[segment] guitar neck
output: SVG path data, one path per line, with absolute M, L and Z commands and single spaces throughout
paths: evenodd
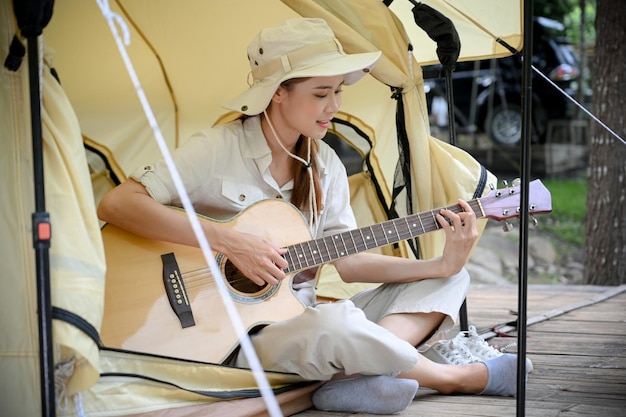
M 303 270 L 354 254 L 412 238 L 441 228 L 436 218 L 436 214 L 440 212 L 442 208 L 391 220 L 365 227 L 295 244 L 287 247 L 288 251 L 284 256 L 290 264 L 285 272 L 293 272 Z M 486 217 L 479 198 L 467 202 L 478 218 Z M 457 213 L 464 211 L 459 204 L 443 207 L 450 211 Z

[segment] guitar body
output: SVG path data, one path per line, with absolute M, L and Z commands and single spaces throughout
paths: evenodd
M 103 230 L 107 267 L 104 314 L 101 335 L 104 344 L 109 347 L 205 362 L 222 362 L 238 344 L 238 340 L 218 290 L 200 249 L 142 238 L 107 224 Z M 441 228 L 434 215 L 441 209 L 432 210 L 312 240 L 304 218 L 294 206 L 281 200 L 264 200 L 250 207 L 231 220 L 215 224 L 261 237 L 287 250 L 284 256 L 289 263 L 288 272 L 309 271 L 313 267 L 350 255 L 417 236 Z M 258 287 L 245 277 L 222 254 L 214 254 L 221 272 L 218 279 L 224 279 L 245 328 L 250 330 L 257 326 L 288 319 L 301 313 L 305 309 L 292 290 L 293 274 L 275 286 Z M 503 189 L 494 189 L 487 196 L 467 202 L 478 218 L 485 217 L 502 220 L 518 217 L 520 211 L 519 186 Z M 527 209 L 532 214 L 551 212 L 550 193 L 538 179 L 529 184 L 531 200 Z M 445 208 L 456 213 L 464 210 L 457 204 Z
M 109 347 L 211 363 L 218 363 L 228 356 L 238 344 L 238 338 L 201 250 L 197 248 L 142 238 L 109 224 L 102 229 L 107 266 L 104 313 L 101 334 L 104 345 Z M 226 283 L 245 328 L 249 330 L 257 326 L 287 319 L 296 316 L 304 310 L 304 306 L 295 296 L 292 287 L 293 273 L 277 285 L 241 290 L 229 283 L 231 273 L 237 282 L 243 275 L 235 276 L 232 264 L 220 254 L 214 253 L 222 273 L 220 278 Z M 266 200 L 254 205 L 227 222 L 214 222 L 219 225 L 262 237 L 280 247 L 309 240 L 311 236 L 303 217 L 292 205 L 278 200 Z M 179 268 L 185 290 L 181 304 L 187 300 L 195 323 L 184 328 L 170 303 L 163 277 L 163 264 L 161 255 L 173 253 Z M 202 221 L 213 221 L 203 216 Z M 181 291 L 181 287 L 175 285 L 175 290 Z

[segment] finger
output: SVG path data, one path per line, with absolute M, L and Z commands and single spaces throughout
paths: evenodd
M 472 215 L 468 215 L 470 216 L 463 216 L 461 217 L 463 226 L 466 227 L 474 227 L 476 223 L 476 217 Z
M 280 279 L 274 276 L 267 271 L 263 271 L 256 274 L 248 278 L 258 286 L 271 285 L 275 285 L 279 283 Z
M 267 284 L 266 280 L 264 280 L 261 276 L 257 275 L 248 275 L 247 277 L 255 284 L 259 286 L 263 286 Z
M 277 264 L 273 262 L 269 259 L 261 265 L 259 265 L 259 269 L 263 275 L 262 275 L 266 282 L 271 283 L 276 283 L 275 281 L 284 279 L 285 275 L 283 269 L 276 265 Z
M 442 212 L 443 216 L 448 220 L 449 226 L 450 224 L 453 228 L 457 228 L 462 226 L 462 220 L 459 214 L 456 213 L 452 211 L 444 209 Z
M 436 218 L 438 222 L 443 229 L 451 229 L 452 225 L 452 224 L 451 220 L 447 217 L 440 213 L 436 215 Z
M 474 212 L 470 205 L 465 200 L 459 199 L 458 202 L 459 205 L 463 208 L 464 212 L 469 213 L 474 213 Z
M 289 265 L 288 261 L 287 261 L 283 255 L 279 253 L 275 253 L 270 259 L 275 266 L 282 271 L 288 267 Z

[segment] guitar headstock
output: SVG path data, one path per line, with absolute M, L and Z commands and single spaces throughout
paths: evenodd
M 507 219 L 519 217 L 521 212 L 520 204 L 521 190 L 519 185 L 510 187 L 493 190 L 487 195 L 480 199 L 481 205 L 486 217 L 501 221 Z M 537 214 L 548 213 L 552 211 L 551 198 L 551 194 L 538 178 L 529 183 L 529 202 L 528 213 L 533 214 Z

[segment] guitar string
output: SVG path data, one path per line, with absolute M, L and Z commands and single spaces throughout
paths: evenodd
M 409 231 L 406 237 L 397 231 L 396 225 L 401 221 L 406 221 L 415 217 L 420 218 L 420 224 L 424 233 L 440 229 L 441 227 L 435 218 L 435 210 L 431 211 L 407 216 L 403 218 L 395 219 L 375 225 L 369 226 L 360 229 L 370 229 L 375 242 L 375 247 L 383 246 L 378 244 L 379 241 L 384 241 L 388 244 L 416 236 Z M 296 273 L 310 267 L 324 263 L 325 256 L 330 260 L 339 258 L 338 254 L 334 258 L 330 252 L 325 240 L 331 236 L 315 239 L 311 241 L 298 243 L 288 247 L 289 250 L 306 243 L 309 248 L 308 252 L 302 251 L 305 258 L 305 267 L 292 272 Z M 196 289 L 205 286 L 210 287 L 211 282 L 205 279 L 212 276 L 208 267 L 203 267 L 182 273 L 185 283 L 186 289 Z M 387 235 L 383 226 L 387 224 L 392 225 L 399 239 L 389 242 Z M 362 237 L 361 244 L 357 244 L 352 240 L 354 244 L 352 247 L 357 253 L 371 248 Z M 477 216 L 482 216 L 479 203 L 476 199 L 468 202 Z M 242 274 L 243 277 L 226 281 L 233 286 L 250 280 Z M 458 213 L 463 211 L 459 204 L 444 207 L 437 210 L 446 209 Z M 311 249 L 311 242 L 321 242 L 326 250 L 325 254 L 320 248 L 320 244 L 315 244 L 316 250 Z M 340 235 L 352 235 L 356 230 L 340 233 Z M 347 257 L 350 253 L 349 247 L 344 247 Z M 259 291 L 266 287 L 268 286 L 259 286 Z M 427 217 L 421 220 L 422 215 Z M 337 249 L 336 253 L 341 252 Z M 333 239 L 333 245 L 336 246 Z M 346 239 L 341 239 L 345 242 Z
M 361 231 L 368 228 L 372 233 L 376 247 L 381 246 L 377 242 L 383 240 L 389 244 L 397 241 L 416 236 L 410 232 L 408 223 L 409 219 L 417 218 L 420 223 L 423 233 L 429 232 L 441 228 L 435 217 L 435 210 L 416 214 L 351 231 L 339 233 L 342 241 L 345 256 L 331 255 L 327 241 L 330 237 L 337 254 L 341 252 L 338 248 L 333 238 L 338 235 L 322 237 L 308 242 L 302 242 L 288 247 L 289 252 L 285 254 L 293 258 L 291 251 L 304 255 L 305 265 L 291 271 L 297 273 L 311 267 L 324 263 L 325 256 L 330 260 L 349 255 L 353 253 L 357 253 L 370 248 Z M 190 290 L 206 285 L 206 276 L 211 277 L 210 268 L 207 267 L 189 271 L 182 274 Z M 467 202 L 478 217 L 484 217 L 479 199 Z M 389 241 L 385 232 L 385 225 L 392 225 L 398 240 Z M 406 222 L 408 235 L 402 235 L 396 227 L 399 221 Z M 464 211 L 458 204 L 440 208 L 458 213 Z M 246 276 L 228 281 L 233 286 L 249 280 Z M 360 232 L 361 238 L 359 243 L 354 239 L 356 231 Z M 309 251 L 303 250 L 303 244 L 307 244 Z M 259 286 L 258 292 L 268 286 Z M 345 241 L 352 242 L 352 246 L 347 246 Z M 311 249 L 311 242 L 315 243 L 315 249 Z M 295 250 L 294 247 L 301 247 L 300 251 Z M 351 238 L 345 240 L 345 235 Z M 324 243 L 321 248 L 319 242 Z M 303 258 L 295 256 L 299 260 Z M 325 253 L 322 248 L 326 249 Z M 506 194 L 502 195 L 506 198 Z M 496 197 L 499 199 L 504 197 Z

